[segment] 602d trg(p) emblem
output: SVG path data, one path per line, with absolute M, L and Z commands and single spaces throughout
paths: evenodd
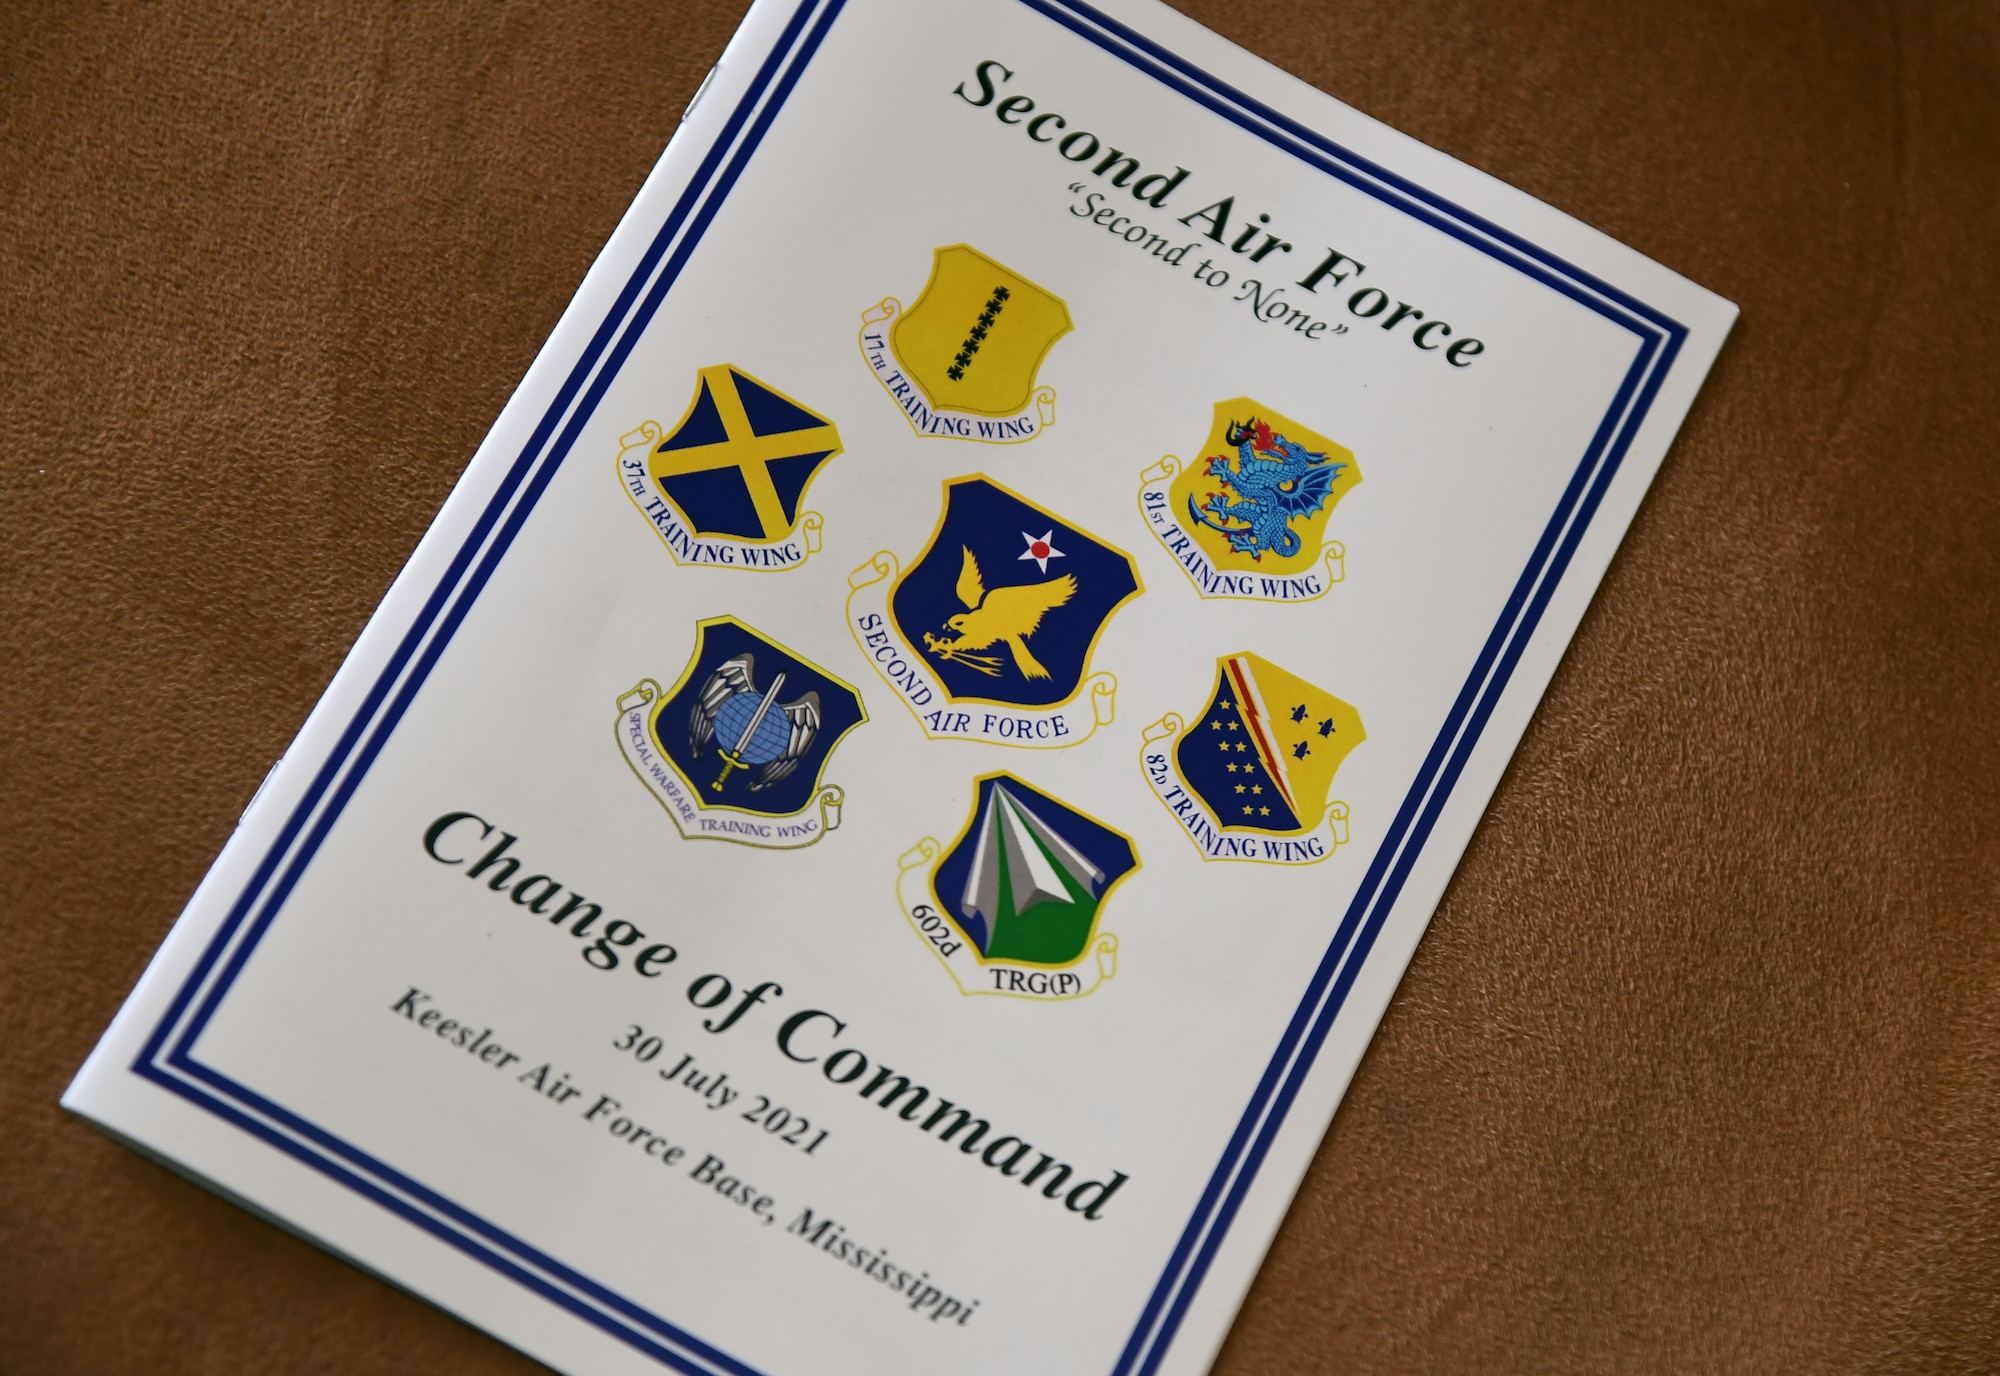
M 1101 913 L 1114 888 L 1140 864 L 1131 839 L 1006 772 L 976 779 L 971 811 L 955 842 L 947 849 L 928 836 L 901 858 L 898 893 L 906 918 L 942 961 L 964 994 L 1000 994 L 1045 1000 L 1077 998 L 1093 992 L 1116 973 L 1118 939 L 1101 931 Z
M 795 568 L 819 549 L 823 518 L 801 508 L 808 487 L 821 468 L 842 450 L 834 424 L 731 364 L 699 369 L 694 399 L 670 435 L 650 420 L 622 437 L 618 468 L 621 484 L 679 565 L 769 570 Z
M 1170 454 L 1143 473 L 1138 505 L 1150 528 L 1204 598 L 1286 602 L 1317 600 L 1345 576 L 1345 548 L 1325 534 L 1334 506 L 1362 479 L 1352 451 L 1245 396 L 1215 404 L 1211 429 L 1198 460 L 1188 465 Z
M 1155 792 L 1205 858 L 1296 865 L 1322 861 L 1348 839 L 1349 808 L 1328 798 L 1336 772 L 1349 752 L 1366 738 L 1359 714 L 1351 705 L 1254 654 L 1243 653 L 1219 658 L 1210 705 L 1185 725 L 1179 714 L 1169 714 L 1143 732 L 1142 765 Z
M 859 694 L 848 684 L 731 616 L 699 622 L 694 654 L 676 686 L 667 693 L 648 678 L 618 700 L 617 735 L 627 762 L 667 811 L 685 839 L 724 839 L 772 849 L 811 845 L 840 824 L 843 790 L 821 781 L 830 754 L 842 738 L 867 718 Z
M 1111 673 L 1090 673 L 1091 656 L 1110 618 L 1142 589 L 1132 557 L 985 477 L 949 480 L 938 524 L 916 562 L 900 572 L 895 554 L 883 550 L 849 576 L 848 624 L 862 650 L 931 737 L 1030 747 L 1061 747 L 1077 744 L 1114 717 L 1116 681 Z
M 865 361 L 918 435 L 1008 444 L 1032 439 L 1055 420 L 1055 390 L 1036 384 L 1039 367 L 1053 344 L 1073 327 L 1063 300 L 967 244 L 936 248 L 930 279 L 915 304 L 906 311 L 893 296 L 864 312 L 860 344 Z

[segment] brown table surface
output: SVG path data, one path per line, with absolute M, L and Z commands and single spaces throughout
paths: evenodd
M 2000 327 L 2000 8 L 1991 3 L 1691 0 L 1687 3 L 1201 0 L 1195 16 L 1334 95 L 1560 207 L 1740 303 L 1744 314 L 1597 598 L 1367 1056 L 1223 1355 L 1221 1372 L 1996 1371 L 2000 1361 Z M 740 14 L 741 2 L 253 5 L 14 2 L 0 17 L 0 1091 L 0 1372 L 528 1372 L 528 1359 L 124 1150 L 55 1103 L 428 522 L 646 173 Z

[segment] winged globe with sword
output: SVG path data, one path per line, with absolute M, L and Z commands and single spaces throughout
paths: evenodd
M 820 730 L 822 716 L 820 696 L 811 690 L 789 703 L 777 703 L 787 677 L 783 671 L 776 674 L 761 695 L 755 687 L 755 656 L 747 651 L 722 662 L 709 676 L 689 714 L 689 746 L 691 755 L 699 760 L 710 743 L 731 742 L 716 745 L 723 766 L 708 788 L 720 794 L 731 774 L 740 769 L 757 771 L 747 786 L 752 793 L 760 792 L 790 775 L 810 750 Z

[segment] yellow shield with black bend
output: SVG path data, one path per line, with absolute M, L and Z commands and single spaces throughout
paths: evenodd
M 932 275 L 918 301 L 891 326 L 890 344 L 904 371 L 924 393 L 932 408 L 1003 418 L 1020 413 L 1033 398 L 1039 368 L 1050 347 L 1073 327 L 1063 300 L 968 245 L 961 244 L 935 249 Z
M 797 524 L 805 491 L 820 468 L 842 449 L 834 423 L 732 364 L 700 368 L 696 392 L 685 416 L 649 456 L 647 473 L 696 534 L 771 543 L 788 537 Z
M 1168 493 L 1173 515 L 1218 569 L 1278 575 L 1306 572 L 1318 563 L 1333 507 L 1363 478 L 1352 450 L 1246 396 L 1215 404 L 1212 426 L 1198 459 L 1184 465 Z

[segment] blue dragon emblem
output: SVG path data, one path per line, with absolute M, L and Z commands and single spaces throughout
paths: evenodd
M 1227 455 L 1206 459 L 1205 473 L 1219 480 L 1223 488 L 1198 506 L 1193 496 L 1188 497 L 1189 515 L 1198 523 L 1226 535 L 1232 552 L 1258 559 L 1268 551 L 1283 559 L 1298 554 L 1303 542 L 1291 523 L 1310 519 L 1326 503 L 1334 481 L 1346 466 L 1274 433 L 1267 423 L 1254 417 L 1247 426 L 1230 421 L 1226 441 L 1238 448 L 1233 472 Z

